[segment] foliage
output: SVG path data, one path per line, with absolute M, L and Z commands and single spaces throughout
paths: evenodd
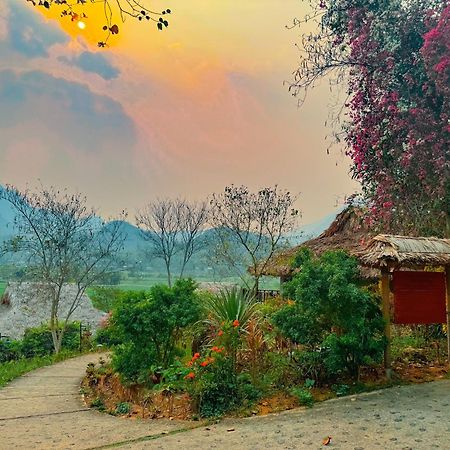
M 126 402 L 121 402 L 117 404 L 115 412 L 120 415 L 130 414 L 128 413 L 131 411 L 131 407 L 130 403 Z
M 253 293 L 249 291 L 243 291 L 241 288 L 233 287 L 234 288 L 221 290 L 217 295 L 210 296 L 205 298 L 202 305 L 204 307 L 208 322 L 216 329 L 220 328 L 221 324 L 229 322 L 230 323 L 236 320 L 239 322 L 241 328 L 245 329 L 250 321 L 254 318 L 257 312 L 257 305 Z
M 200 316 L 200 309 L 196 292 L 196 284 L 191 280 L 177 280 L 172 288 L 162 285 L 154 285 L 148 293 L 140 292 L 123 298 L 113 313 L 112 319 L 114 328 L 123 343 L 113 349 L 113 364 L 116 370 L 128 381 L 136 382 L 143 377 L 148 377 L 151 367 L 167 368 L 173 361 L 177 353 L 176 345 L 182 335 L 183 330 L 197 321 Z
M 93 399 L 90 406 L 99 410 L 100 411 L 105 411 L 106 407 L 103 400 L 99 397 L 98 397 L 94 399 Z
M 2 363 L 19 359 L 21 356 L 21 341 L 15 341 L 0 339 L 0 364 Z
M 298 400 L 300 405 L 310 407 L 312 407 L 314 403 L 314 399 L 312 394 L 310 390 L 306 388 L 303 388 L 295 387 L 291 389 L 292 396 L 293 394 Z
M 318 30 L 303 36 L 303 45 L 306 55 L 296 73 L 296 77 L 291 87 L 296 94 L 302 95 L 322 77 L 333 73 L 333 84 L 347 82 L 347 117 L 337 137 L 344 140 L 347 146 L 347 153 L 353 161 L 352 175 L 361 182 L 364 194 L 370 205 L 372 218 L 384 226 L 402 234 L 417 233 L 427 235 L 444 235 L 450 224 L 450 185 L 449 181 L 450 141 L 450 59 L 448 53 L 448 42 L 450 38 L 450 4 L 445 0 L 416 0 L 405 2 L 401 0 L 313 0 L 314 18 L 319 22 Z
M 30 328 L 25 331 L 24 336 L 20 343 L 20 352 L 23 357 L 28 358 L 38 356 L 50 355 L 53 351 L 53 343 L 51 330 L 48 324 L 44 324 L 38 327 Z M 80 349 L 80 326 L 79 322 L 71 322 L 68 325 L 62 341 L 62 349 L 69 351 L 75 351 Z
M 295 301 L 279 310 L 273 318 L 275 324 L 283 334 L 297 344 L 301 344 L 307 352 L 302 358 L 307 358 L 308 364 L 314 363 L 314 369 L 308 372 L 308 377 L 314 378 L 321 374 L 320 359 L 328 374 L 334 376 L 344 371 L 358 378 L 360 366 L 378 362 L 382 356 L 385 344 L 383 333 L 383 321 L 377 298 L 367 290 L 359 286 L 357 261 L 341 251 L 325 252 L 320 258 L 305 258 L 301 270 L 294 278 L 291 288 L 295 293 Z

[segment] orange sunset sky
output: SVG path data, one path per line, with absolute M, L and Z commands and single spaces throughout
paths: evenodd
M 39 181 L 83 192 L 103 215 L 114 214 L 125 208 L 131 212 L 157 197 L 180 195 L 197 200 L 232 183 L 257 188 L 275 183 L 300 195 L 298 206 L 303 214 L 302 223 L 312 222 L 332 212 L 344 197 L 358 188 L 349 175 L 349 163 L 338 146 L 328 156 L 326 151 L 329 144 L 324 138 L 332 131 L 325 127 L 329 107 L 335 100 L 326 82 L 311 92 L 301 109 L 282 82 L 289 79 L 299 60 L 299 54 L 294 45 L 299 40 L 299 29 L 289 30 L 284 27 L 307 11 L 307 3 L 299 0 L 146 0 L 154 10 L 171 9 L 170 26 L 160 33 L 153 24 L 115 18 L 121 32 L 112 38 L 107 49 L 97 49 L 96 42 L 102 39 L 103 14 L 98 5 L 86 7 L 86 27 L 83 31 L 67 18 L 59 18 L 61 8 L 55 6 L 47 13 L 23 0 L 0 0 L 0 183 L 35 186 Z

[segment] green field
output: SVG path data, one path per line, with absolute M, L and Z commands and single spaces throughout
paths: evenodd
M 137 277 L 127 276 L 123 277 L 117 286 L 112 286 L 125 290 L 146 290 L 156 284 L 167 284 L 167 278 L 163 275 L 158 275 L 152 275 L 141 277 Z M 206 277 L 193 277 L 198 283 L 204 282 L 209 283 L 220 282 L 233 284 L 234 283 L 239 285 L 243 284 L 239 277 L 224 277 L 219 280 Z M 260 282 L 260 288 L 274 290 L 280 288 L 279 279 L 271 277 L 263 277 Z M 173 279 L 175 282 L 176 278 L 174 275 Z
M 2 296 L 6 288 L 6 282 L 5 282 L 1 280 L 0 281 L 0 297 Z

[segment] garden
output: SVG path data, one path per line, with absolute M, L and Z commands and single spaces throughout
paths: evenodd
M 98 364 L 89 364 L 82 386 L 82 392 L 88 405 L 110 414 L 153 419 L 161 418 L 193 420 L 226 416 L 243 416 L 258 415 L 302 406 L 311 407 L 314 402 L 408 382 L 423 382 L 447 376 L 444 354 L 445 326 L 397 326 L 393 331 L 392 344 L 395 378 L 387 380 L 382 363 L 386 342 L 377 286 L 361 280 L 356 259 L 341 251 L 328 251 L 317 257 L 307 249 L 301 249 L 292 263 L 300 269 L 291 280 L 283 285 L 282 295 L 259 302 L 253 294 L 236 287 L 216 293 L 201 291 L 192 279 L 178 279 L 173 286 L 155 285 L 148 291 L 120 291 L 108 304 L 113 307 L 95 336 L 96 344 L 110 349 L 111 353 Z M 103 290 L 101 294 L 104 302 L 109 293 Z

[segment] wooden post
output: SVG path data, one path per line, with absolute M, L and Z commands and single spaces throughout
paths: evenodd
M 447 322 L 446 320 L 447 330 L 447 358 L 449 366 L 450 364 L 450 267 L 448 264 L 445 268 L 446 277 L 446 316 Z
M 384 362 L 386 373 L 386 377 L 390 380 L 392 375 L 391 362 L 391 328 L 390 305 L 390 289 L 389 278 L 390 276 L 388 268 L 383 268 L 381 271 L 381 287 L 382 305 L 383 317 L 385 321 L 385 335 L 387 340 L 387 344 L 384 355 Z

